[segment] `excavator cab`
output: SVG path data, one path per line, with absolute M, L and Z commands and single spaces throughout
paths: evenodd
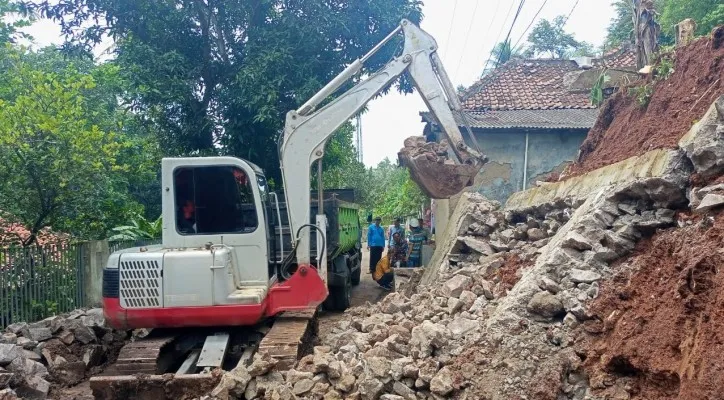
M 161 246 L 126 249 L 112 254 L 104 271 L 104 312 L 111 326 L 122 329 L 171 327 L 234 326 L 252 325 L 263 319 L 284 311 L 313 308 L 322 303 L 327 295 L 326 282 L 311 266 L 297 266 L 304 274 L 287 274 L 283 280 L 276 268 L 269 267 L 274 263 L 270 202 L 263 171 L 250 162 L 232 157 L 207 157 L 203 158 L 165 158 L 162 163 L 163 240 Z

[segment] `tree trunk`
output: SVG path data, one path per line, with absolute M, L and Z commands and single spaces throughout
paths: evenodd
M 637 57 L 637 67 L 642 69 L 645 65 L 649 65 L 653 58 L 653 54 L 658 51 L 658 37 L 660 33 L 660 26 L 655 20 L 657 14 L 654 8 L 653 0 L 633 0 L 634 8 L 634 17 L 635 41 Z

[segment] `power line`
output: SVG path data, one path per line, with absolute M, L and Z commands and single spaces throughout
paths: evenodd
M 453 29 L 456 10 L 457 5 L 458 1 L 456 0 L 455 0 L 453 10 L 452 16 L 450 22 L 450 26 L 446 40 L 445 47 L 443 48 L 442 55 L 444 57 L 446 51 L 447 51 L 451 35 L 452 29 Z
M 478 7 L 481 2 L 476 0 L 475 5 L 469 25 L 466 33 L 464 42 L 463 49 L 456 67 L 453 77 L 457 77 L 458 72 L 463 58 L 465 54 L 465 50 L 466 50 L 470 32 L 474 22 Z
M 571 10 L 564 21 L 563 25 L 565 26 L 565 25 L 572 14 L 576 7 L 579 2 L 579 0 L 576 0 Z
M 508 33 L 505 40 L 502 42 L 507 43 L 509 39 L 516 22 L 519 16 L 523 6 L 525 2 L 525 0 L 521 0 L 517 11 L 515 15 L 512 23 Z
M 531 27 L 542 10 L 546 4 L 548 0 L 544 0 L 543 4 L 541 6 L 538 10 L 533 18 L 523 33 L 512 48 L 511 49 L 511 50 L 517 47 L 520 42 L 525 36 L 525 35 Z
M 502 1 L 501 2 L 500 0 L 496 2 L 496 7 L 494 12 L 492 15 L 491 23 L 489 24 L 485 34 L 482 36 L 483 40 L 483 44 L 486 38 L 487 38 L 494 21 L 499 9 L 499 7 Z M 483 53 L 484 45 L 483 45 L 479 53 Z M 512 5 L 511 8 L 512 10 Z M 507 16 L 506 19 L 507 21 Z
M 511 1 L 509 9 L 507 13 L 504 21 L 500 29 L 493 46 L 483 68 L 481 75 L 485 72 L 489 63 L 490 59 L 493 54 L 495 47 L 499 42 L 500 35 L 501 35 L 505 26 L 505 22 L 506 22 L 512 10 L 514 3 L 515 2 Z

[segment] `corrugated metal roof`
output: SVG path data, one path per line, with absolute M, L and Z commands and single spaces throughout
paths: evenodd
M 472 128 L 487 129 L 592 129 L 598 114 L 598 109 L 553 109 L 551 110 L 500 110 L 477 112 L 467 112 L 468 125 Z M 430 112 L 420 112 L 424 122 L 436 123 Z M 465 125 L 457 115 L 456 119 L 460 127 Z

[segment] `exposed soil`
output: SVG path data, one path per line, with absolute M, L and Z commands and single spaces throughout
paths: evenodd
M 676 50 L 674 72 L 667 80 L 652 82 L 650 77 L 646 82 L 637 82 L 636 86 L 653 83 L 653 92 L 648 106 L 641 106 L 633 96 L 628 95 L 628 88 L 623 88 L 603 105 L 596 123 L 581 146 L 578 161 L 567 170 L 566 177 L 579 175 L 657 148 L 676 148 L 681 137 L 686 134 L 696 120 L 702 117 L 714 100 L 724 93 L 724 46 L 715 47 L 714 41 L 709 37 L 704 37 Z
M 590 375 L 591 386 L 607 398 L 658 399 L 696 400 L 724 398 L 721 391 L 724 386 L 724 274 L 720 271 L 724 263 L 724 213 L 711 216 L 681 215 L 679 221 L 689 221 L 687 227 L 670 229 L 638 243 L 634 256 L 614 267 L 617 273 L 615 278 L 602 284 L 600 297 L 593 302 L 590 309 L 594 319 L 583 325 L 581 333 L 581 351 L 586 354 L 585 367 Z
M 522 269 L 532 265 L 534 261 L 527 261 L 521 258 L 516 254 L 506 253 L 504 257 L 504 264 L 496 272 L 496 276 L 500 279 L 500 283 L 496 289 L 500 292 L 495 294 L 499 296 L 505 296 L 521 278 Z M 494 276 L 490 276 L 486 279 L 494 279 Z

